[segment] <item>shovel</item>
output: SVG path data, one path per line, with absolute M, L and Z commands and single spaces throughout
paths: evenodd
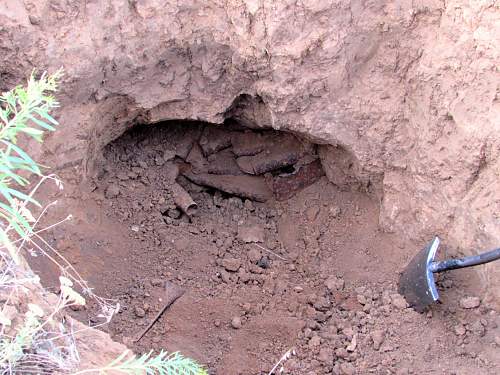
M 456 269 L 464 268 L 487 263 L 496 260 L 500 259 L 500 248 L 489 251 L 478 255 L 465 257 L 456 259 L 450 259 L 442 261 L 433 261 L 440 243 L 439 237 L 435 237 L 432 241 L 413 258 L 402 273 L 399 282 L 399 293 L 404 296 L 409 305 L 419 312 L 423 312 L 426 307 L 439 299 L 439 295 L 435 283 L 433 274 Z

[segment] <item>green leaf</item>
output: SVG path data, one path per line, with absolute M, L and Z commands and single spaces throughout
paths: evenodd
M 59 124 L 55 119 L 46 112 L 44 113 L 39 113 L 40 115 L 52 123 L 52 124 L 57 125 Z
M 48 124 L 40 120 L 39 120 L 32 116 L 29 116 L 30 120 L 34 122 L 41 127 L 49 131 L 55 131 L 55 128 Z
M 8 192 L 12 195 L 26 202 L 29 202 L 35 204 L 36 206 L 41 207 L 40 203 L 31 197 L 19 191 L 15 190 L 16 189 L 7 188 Z

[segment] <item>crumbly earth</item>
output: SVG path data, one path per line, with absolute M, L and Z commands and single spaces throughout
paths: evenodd
M 104 171 L 84 191 L 62 198 L 61 212 L 72 212 L 75 216 L 74 224 L 55 228 L 49 235 L 50 240 L 102 296 L 120 301 L 121 309 L 109 326 L 100 327 L 139 353 L 153 349 L 179 350 L 206 365 L 211 374 L 236 375 L 266 375 L 284 353 L 293 348 L 294 354 L 283 363 L 284 374 L 498 374 L 500 367 L 500 314 L 483 301 L 473 298 L 478 292 L 476 273 L 465 270 L 447 274 L 438 281 L 443 303 L 435 305 L 425 314 L 414 313 L 397 292 L 398 272 L 419 249 L 405 242 L 402 236 L 381 231 L 378 223 L 379 205 L 375 197 L 352 189 L 336 187 L 325 177 L 298 192 L 288 200 L 261 203 L 229 195 L 179 178 L 198 206 L 198 212 L 190 219 L 175 207 L 169 183 L 173 165 L 168 161 L 166 146 L 174 136 L 170 126 L 158 126 L 128 133 L 106 147 Z M 186 293 L 174 303 L 138 343 L 135 339 L 161 309 L 166 298 L 164 284 L 168 281 L 182 287 Z M 40 257 L 31 259 L 33 266 L 42 273 L 44 284 L 50 287 L 56 275 Z M 75 313 L 75 317 L 95 325 L 101 323 L 92 305 Z

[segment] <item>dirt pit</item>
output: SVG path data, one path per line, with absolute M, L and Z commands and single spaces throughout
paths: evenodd
M 164 124 L 137 126 L 106 147 L 102 172 L 92 186 L 65 201 L 77 218 L 75 224 L 53 230 L 51 240 L 101 296 L 119 301 L 121 309 L 110 324 L 99 327 L 139 353 L 153 349 L 179 351 L 205 364 L 211 374 L 244 375 L 268 374 L 282 355 L 292 348 L 294 353 L 283 365 L 285 374 L 496 374 L 499 369 L 499 315 L 482 304 L 466 310 L 460 306 L 461 297 L 475 292 L 463 280 L 474 275 L 468 272 L 446 275 L 439 280 L 443 302 L 424 314 L 415 313 L 396 292 L 398 272 L 418 250 L 401 241 L 397 234 L 381 233 L 377 222 L 379 202 L 372 193 L 334 186 L 324 175 L 315 145 L 288 134 L 267 130 L 250 130 L 231 124 L 220 126 L 194 122 L 169 122 Z M 184 294 L 171 305 L 139 342 L 134 341 L 162 309 L 172 285 L 184 289 Z M 99 326 L 98 311 L 92 305 L 73 313 L 82 321 Z M 32 259 L 33 266 L 41 271 L 46 285 L 56 285 L 51 280 L 56 274 L 39 257 Z

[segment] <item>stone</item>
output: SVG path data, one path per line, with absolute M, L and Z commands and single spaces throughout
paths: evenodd
M 241 261 L 239 259 L 233 258 L 226 258 L 222 260 L 222 265 L 225 269 L 226 271 L 233 272 L 237 272 L 239 269 L 241 265 Z
M 265 240 L 265 231 L 263 227 L 259 225 L 244 225 L 238 227 L 238 238 L 245 243 L 263 243 Z
M 144 309 L 138 306 L 137 305 L 134 309 L 134 312 L 137 317 L 140 318 L 144 317 L 146 313 L 145 313 Z
M 231 327 L 235 329 L 240 329 L 242 326 L 242 322 L 240 317 L 233 317 L 231 321 Z
M 266 256 L 262 256 L 257 263 L 258 266 L 263 269 L 266 269 L 270 267 L 270 259 Z
M 379 350 L 381 346 L 385 339 L 385 331 L 383 330 L 375 330 L 370 333 L 370 337 L 371 337 L 373 343 L 373 347 L 375 350 Z
M 115 198 L 120 194 L 120 190 L 118 185 L 116 184 L 111 184 L 106 188 L 105 192 L 105 196 L 107 199 L 111 199 Z
M 476 308 L 480 306 L 480 299 L 477 297 L 471 296 L 467 296 L 462 298 L 461 298 L 459 302 L 460 307 L 464 309 L 472 309 Z

